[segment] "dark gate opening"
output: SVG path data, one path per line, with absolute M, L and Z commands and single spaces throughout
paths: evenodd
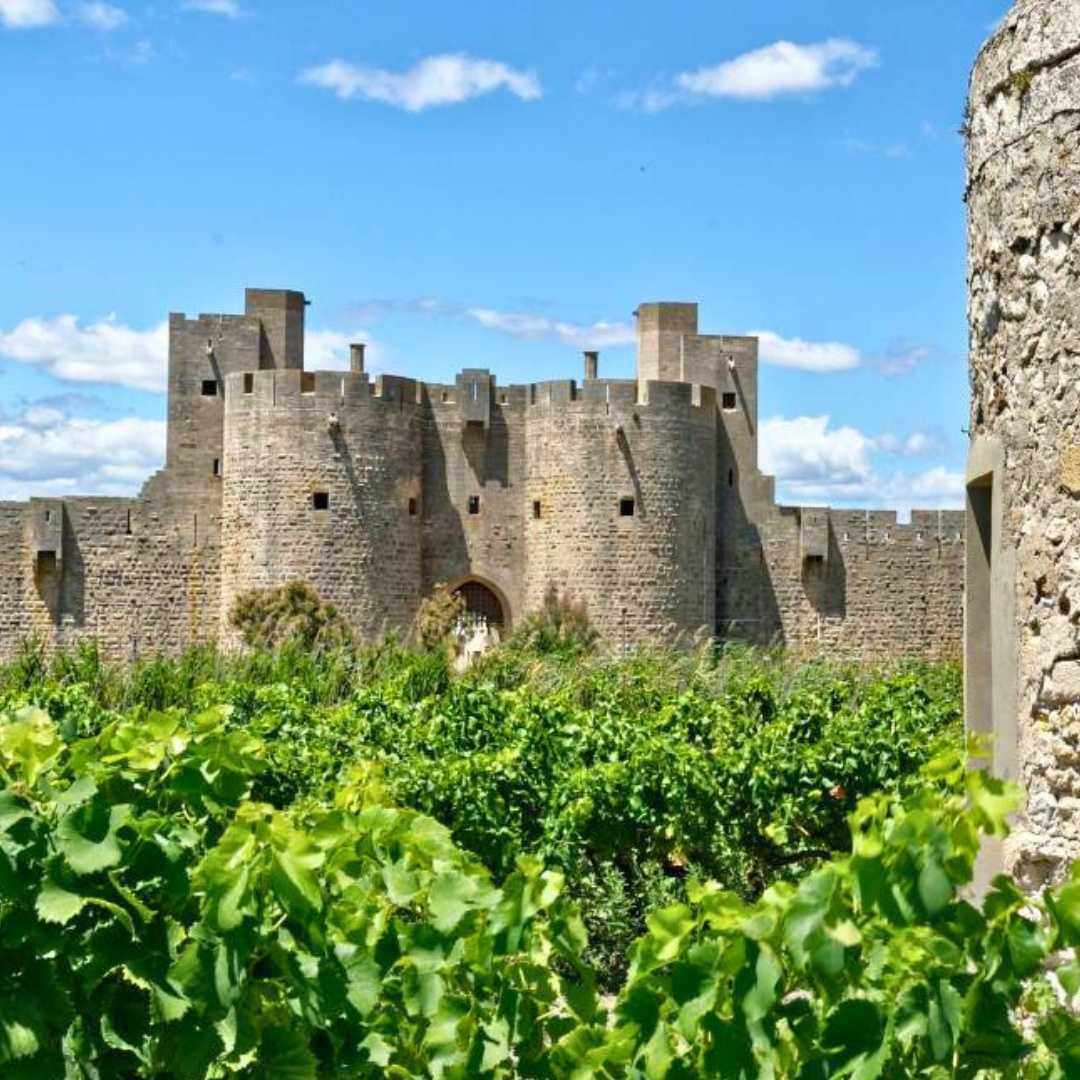
M 491 589 L 477 581 L 467 581 L 454 590 L 455 594 L 460 596 L 464 599 L 467 613 L 471 616 L 483 619 L 490 628 L 504 628 L 505 620 L 502 604 Z

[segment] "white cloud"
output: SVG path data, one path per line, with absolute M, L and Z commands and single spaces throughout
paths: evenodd
M 75 315 L 65 314 L 52 319 L 26 319 L 8 333 L 0 331 L 0 357 L 41 369 L 63 381 L 112 383 L 160 393 L 165 391 L 167 382 L 168 324 L 164 322 L 148 330 L 137 330 L 120 323 L 114 315 L 83 327 Z M 371 340 L 362 329 L 349 334 L 325 330 L 309 332 L 305 337 L 305 361 L 308 369 L 349 369 L 349 342 Z M 370 343 L 367 351 L 368 371 L 378 371 L 384 359 L 384 349 L 379 343 Z
M 898 376 L 908 374 L 915 368 L 933 355 L 933 351 L 929 346 L 918 344 L 901 344 L 892 346 L 876 359 L 878 368 L 884 376 Z
M 938 451 L 941 447 L 940 439 L 928 433 L 916 431 L 908 435 L 903 444 L 903 454 L 910 456 L 919 456 Z
M 782 95 L 805 94 L 830 88 L 850 86 L 861 72 L 876 65 L 879 60 L 874 50 L 846 38 L 833 38 L 818 43 L 800 44 L 781 40 L 712 66 L 678 74 L 672 82 L 654 85 L 646 90 L 626 92 L 615 98 L 621 107 L 639 107 L 648 112 L 658 112 L 673 105 L 699 103 L 708 99 L 731 99 L 747 101 L 767 101 Z
M 366 342 L 365 368 L 369 373 L 376 374 L 386 370 L 386 352 L 383 346 L 377 342 L 364 330 L 356 330 L 351 333 L 343 333 L 331 330 L 308 331 L 305 335 L 305 368 L 310 371 L 327 370 L 350 370 L 350 344 L 354 342 Z
M 628 323 L 600 321 L 587 325 L 583 325 L 556 320 L 544 316 L 520 312 L 505 312 L 484 308 L 471 308 L 466 310 L 465 315 L 485 328 L 523 339 L 535 339 L 550 338 L 576 348 L 602 348 L 632 344 L 636 339 L 635 329 Z
M 874 441 L 850 426 L 829 430 L 830 417 L 825 415 L 816 417 L 772 418 L 761 423 L 759 440 L 761 469 L 790 485 L 827 485 L 833 488 L 864 485 L 874 472 L 870 458 Z
M 0 357 L 39 368 L 65 381 L 115 383 L 157 392 L 165 391 L 169 327 L 164 322 L 148 330 L 136 330 L 121 323 L 112 315 L 83 327 L 75 315 L 64 314 L 51 319 L 27 318 L 9 332 L 0 331 Z
M 836 86 L 848 87 L 862 71 L 877 63 L 876 52 L 848 39 L 830 39 L 820 43 L 801 45 L 786 41 L 779 41 L 717 65 L 681 74 L 675 80 L 679 89 L 692 97 L 720 97 L 756 100 L 767 100 L 783 94 L 804 93 Z
M 140 39 L 133 47 L 128 57 L 128 62 L 137 65 L 142 65 L 148 63 L 154 58 L 155 50 L 152 42 L 146 39 Z
M 165 421 L 131 417 L 110 421 L 67 416 L 63 411 L 48 407 L 31 406 L 22 416 L 12 420 L 0 420 L 0 499 L 22 499 L 34 495 L 98 494 L 119 496 L 136 494 L 143 481 L 164 461 Z
M 92 2 L 83 3 L 76 9 L 78 18 L 87 25 L 102 31 L 111 31 L 117 29 L 128 22 L 128 15 L 124 10 L 101 0 L 92 0 Z
M 0 25 L 15 29 L 33 28 L 52 24 L 59 21 L 60 13 L 53 0 L 0 0 Z
M 516 70 L 501 62 L 468 57 L 462 53 L 426 57 L 404 72 L 393 72 L 383 69 L 351 64 L 341 59 L 335 59 L 301 73 L 300 82 L 331 90 L 341 99 L 357 98 L 384 103 L 411 112 L 417 112 L 430 107 L 460 103 L 504 87 L 520 99 L 527 101 L 538 99 L 542 92 L 536 73 Z
M 862 361 L 859 351 L 852 346 L 836 342 L 811 342 L 798 338 L 785 338 L 770 331 L 757 330 L 749 332 L 760 339 L 760 354 L 762 361 L 777 366 L 819 372 L 826 372 L 848 370 L 858 367 Z
M 222 16 L 232 19 L 238 18 L 244 13 L 237 0 L 185 0 L 182 6 L 187 10 Z
M 912 509 L 956 508 L 962 505 L 963 475 L 940 464 L 915 473 L 898 470 L 884 472 L 876 466 L 872 455 L 879 450 L 913 456 L 925 455 L 940 449 L 926 433 L 914 433 L 902 441 L 894 436 L 871 437 L 850 426 L 831 428 L 829 416 L 785 418 L 779 417 L 766 420 L 760 426 L 760 454 L 762 470 L 777 477 L 781 501 L 799 504 L 890 507 L 905 515 Z

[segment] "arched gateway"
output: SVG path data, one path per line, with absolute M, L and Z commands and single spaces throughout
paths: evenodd
M 502 630 L 506 628 L 507 618 L 503 603 L 493 589 L 481 582 L 470 578 L 453 589 L 454 593 L 464 599 L 467 613 L 471 616 L 481 619 L 492 629 Z

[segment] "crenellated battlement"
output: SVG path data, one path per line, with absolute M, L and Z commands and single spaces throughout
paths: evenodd
M 912 510 L 910 523 L 899 523 L 896 511 L 886 510 L 844 510 L 832 509 L 828 511 L 831 527 L 839 543 L 880 544 L 916 544 L 936 542 L 964 544 L 964 511 L 932 510 Z
M 233 373 L 224 378 L 226 416 L 237 417 L 265 410 L 302 410 L 306 408 L 340 414 L 354 409 L 360 411 L 374 408 L 414 414 L 422 402 L 422 384 L 413 379 L 390 375 L 380 375 L 373 380 L 365 373 L 334 371 L 307 372 L 293 369 Z
M 696 384 L 649 380 L 587 380 L 583 384 L 571 379 L 540 382 L 528 385 L 528 403 L 530 415 L 537 412 L 553 415 L 562 410 L 575 414 L 624 415 L 634 413 L 667 417 L 682 415 L 695 419 L 715 420 L 718 396 L 713 388 Z

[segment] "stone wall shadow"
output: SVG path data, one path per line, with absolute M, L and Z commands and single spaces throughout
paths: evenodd
M 61 577 L 57 608 L 53 614 L 57 627 L 62 626 L 65 617 L 72 618 L 75 629 L 83 629 L 86 623 L 85 591 L 86 567 L 84 554 L 78 534 L 65 506 L 62 517 L 62 558 L 60 570 Z
M 739 477 L 733 448 L 724 426 L 718 419 L 717 443 L 719 460 L 717 472 L 716 633 L 718 641 L 742 642 L 762 646 L 785 645 L 779 605 L 766 560 L 767 518 L 777 513 L 771 501 L 748 506 L 744 500 L 746 492 L 751 491 L 761 476 Z M 729 485 L 729 469 L 734 483 Z
M 845 618 L 847 613 L 846 600 L 846 568 L 830 515 L 828 530 L 828 556 L 826 560 L 807 559 L 802 562 L 802 583 L 811 604 L 820 615 L 835 618 Z
M 484 484 L 496 483 L 505 488 L 509 486 L 509 431 L 502 410 L 492 407 L 487 430 L 478 425 L 467 425 L 462 432 L 462 448 L 469 465 Z
M 422 533 L 421 565 L 422 569 L 421 596 L 428 596 L 438 584 L 459 580 L 470 573 L 470 561 L 467 541 L 460 508 L 455 506 L 448 481 L 450 465 L 444 439 L 448 434 L 439 430 L 431 403 L 425 400 L 422 417 L 423 428 L 421 521 Z M 486 452 L 480 468 L 472 464 L 479 477 L 487 476 L 488 462 Z M 502 479 L 507 482 L 506 452 L 502 456 Z M 463 454 L 471 452 L 468 438 Z M 499 455 L 495 455 L 497 472 Z

